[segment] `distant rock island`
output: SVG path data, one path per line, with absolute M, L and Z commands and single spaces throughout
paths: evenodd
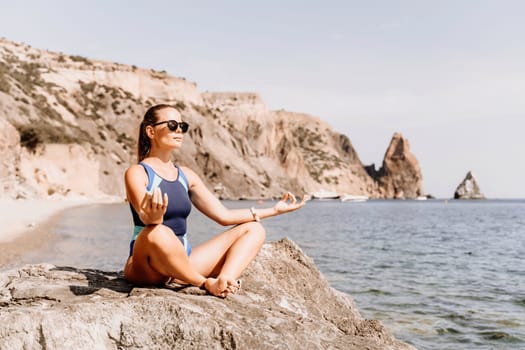
M 471 171 L 469 171 L 463 181 L 459 184 L 454 193 L 454 199 L 485 199 L 485 196 L 481 192 L 480 188 L 476 180 Z
M 0 38 L 0 150 L 2 154 L 0 173 L 2 196 L 16 198 L 80 195 L 109 195 L 124 196 L 123 171 L 136 160 L 136 141 L 139 123 L 147 107 L 159 103 L 172 103 L 182 110 L 183 117 L 191 126 L 183 147 L 176 155 L 176 162 L 194 169 L 210 189 L 214 189 L 218 197 L 228 199 L 274 198 L 286 190 L 299 194 L 326 190 L 341 194 L 362 195 L 372 198 L 415 198 L 423 194 L 421 172 L 416 158 L 409 150 L 408 141 L 399 134 L 394 134 L 381 168 L 364 167 L 348 136 L 337 132 L 319 118 L 301 113 L 268 110 L 258 94 L 245 92 L 201 92 L 193 82 L 158 71 L 115 63 L 93 60 L 80 56 L 42 50 Z
M 127 283 L 118 273 L 68 267 L 59 267 L 47 264 L 32 265 L 0 273 L 0 342 L 3 350 L 26 349 L 250 349 L 339 349 L 352 350 L 371 349 L 410 350 L 414 347 L 395 339 L 377 320 L 365 320 L 359 313 L 350 297 L 332 288 L 315 267 L 314 263 L 291 240 L 284 240 L 265 244 L 261 252 L 243 275 L 243 286 L 239 293 L 222 299 L 208 295 L 198 288 L 171 284 L 161 288 L 138 288 Z

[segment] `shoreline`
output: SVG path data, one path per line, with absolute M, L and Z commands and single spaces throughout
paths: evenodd
M 79 198 L 24 199 L 23 200 L 7 199 L 0 199 L 0 209 L 3 219 L 2 227 L 0 231 L 0 250 L 3 252 L 0 255 L 0 269 L 4 269 L 10 266 L 20 256 L 35 250 L 41 247 L 54 238 L 51 228 L 56 225 L 61 216 L 66 210 L 77 207 L 95 204 L 116 203 L 123 199 L 112 197 L 93 198 L 83 197 Z

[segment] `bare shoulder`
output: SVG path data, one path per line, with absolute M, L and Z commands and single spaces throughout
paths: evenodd
M 147 175 L 144 169 L 141 165 L 137 164 L 133 164 L 126 170 L 125 175 L 125 179 L 129 181 L 130 180 L 138 180 L 147 179 Z
M 199 177 L 192 169 L 185 166 L 180 166 L 180 168 L 184 174 L 187 178 L 190 183 L 193 181 L 191 180 L 199 179 Z

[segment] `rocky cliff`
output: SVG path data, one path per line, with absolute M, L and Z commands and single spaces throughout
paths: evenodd
M 331 288 L 312 263 L 292 241 L 285 239 L 279 242 L 265 244 L 260 254 L 243 275 L 243 286 L 240 292 L 222 299 L 207 295 L 200 288 L 169 285 L 164 288 L 142 288 L 134 287 L 121 278 L 119 273 L 43 265 L 34 265 L 0 273 L 0 344 L 2 349 L 190 349 L 393 349 L 414 349 L 396 339 L 377 321 L 363 319 L 348 296 Z
M 175 156 L 178 163 L 192 167 L 217 194 L 224 198 L 268 198 L 278 196 L 285 190 L 301 193 L 310 193 L 323 189 L 340 193 L 360 194 L 375 198 L 415 197 L 421 190 L 421 173 L 413 154 L 400 162 L 396 152 L 385 161 L 380 177 L 371 177 L 366 171 L 348 137 L 337 132 L 320 119 L 305 114 L 270 110 L 256 93 L 201 93 L 195 83 L 157 71 L 114 63 L 91 60 L 84 57 L 40 50 L 0 38 L 0 136 L 0 149 L 5 151 L 0 172 L 4 197 L 43 197 L 53 195 L 123 195 L 122 175 L 125 169 L 135 161 L 135 145 L 139 123 L 146 108 L 155 103 L 171 103 L 179 106 L 191 127 L 183 147 Z
M 459 184 L 454 193 L 454 199 L 485 199 L 485 197 L 481 191 L 479 186 L 476 180 L 471 171 L 469 171 L 461 183 Z

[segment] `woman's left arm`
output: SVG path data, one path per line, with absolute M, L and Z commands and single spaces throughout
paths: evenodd
M 182 168 L 188 180 L 190 196 L 191 200 L 195 207 L 207 216 L 218 223 L 225 226 L 239 224 L 251 221 L 255 221 L 266 218 L 294 211 L 305 205 L 305 195 L 299 203 L 293 194 L 289 192 L 285 193 L 280 201 L 272 207 L 259 209 L 250 208 L 244 209 L 227 209 L 214 194 L 209 191 L 197 174 L 187 167 Z

